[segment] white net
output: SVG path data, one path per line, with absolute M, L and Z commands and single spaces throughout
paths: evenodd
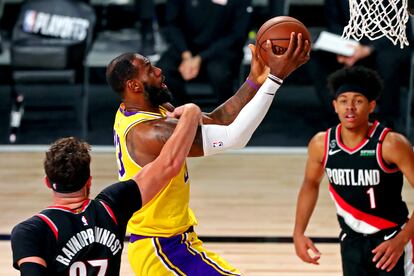
M 358 40 L 362 39 L 364 35 L 371 40 L 378 39 L 385 36 L 392 41 L 394 45 L 400 44 L 400 48 L 402 48 L 409 45 L 406 35 L 406 24 L 409 18 L 407 7 L 407 0 L 349 0 L 350 4 L 350 19 L 348 24 L 344 29 L 342 37 L 348 39 L 352 38 Z

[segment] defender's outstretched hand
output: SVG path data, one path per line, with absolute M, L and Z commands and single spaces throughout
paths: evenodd
M 171 118 L 175 118 L 178 119 L 182 116 L 184 112 L 187 112 L 198 118 L 199 123 L 202 124 L 202 113 L 200 109 L 197 105 L 191 103 L 176 107 L 172 112 L 167 111 L 167 117 Z

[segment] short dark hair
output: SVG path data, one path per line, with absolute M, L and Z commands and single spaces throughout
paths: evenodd
M 52 144 L 46 153 L 44 163 L 44 169 L 47 177 L 52 186 L 51 188 L 57 192 L 66 193 L 75 192 L 83 188 L 90 176 L 90 146 L 89 144 L 74 137 L 60 138 Z
M 126 81 L 132 78 L 138 74 L 138 69 L 134 66 L 133 61 L 136 57 L 136 54 L 132 53 L 125 53 L 115 58 L 108 64 L 106 72 L 106 78 L 107 82 L 111 88 L 123 98 L 123 95 L 125 88 Z
M 383 82 L 378 73 L 371 69 L 361 66 L 355 66 L 351 67 L 346 67 L 339 70 L 331 74 L 328 78 L 328 86 L 334 98 L 337 98 L 341 93 L 353 90 L 362 94 L 370 101 L 377 100 L 380 96 L 382 92 L 383 88 Z

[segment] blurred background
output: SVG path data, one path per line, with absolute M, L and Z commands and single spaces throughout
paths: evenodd
M 13 30 L 21 15 L 22 1 L 0 1 L 0 33 L 1 37 L 0 60 L 0 143 L 6 145 L 11 143 L 18 144 L 48 144 L 59 137 L 71 135 L 84 137 L 92 145 L 111 145 L 113 117 L 120 102 L 118 97 L 107 85 L 105 79 L 105 67 L 112 58 L 124 52 L 136 52 L 146 54 L 155 65 L 169 45 L 164 32 L 166 26 L 167 0 L 153 0 L 154 13 L 148 18 L 144 18 L 141 1 L 125 0 L 102 0 L 80 1 L 91 7 L 96 17 L 95 23 L 91 31 L 90 46 L 85 49 L 85 55 L 79 58 L 79 66 L 75 68 L 75 77 L 66 83 L 53 74 L 55 69 L 69 69 L 64 66 L 53 68 L 52 76 L 57 79 L 56 83 L 51 81 L 39 81 L 37 65 L 43 70 L 49 58 L 48 48 L 42 48 L 44 57 L 37 60 L 18 56 L 19 52 L 24 52 L 29 57 L 38 50 L 13 49 L 16 39 Z M 336 121 L 332 119 L 332 110 L 326 110 L 326 103 L 315 88 L 314 67 L 308 63 L 286 79 L 264 121 L 254 135 L 249 145 L 256 146 L 304 147 L 315 133 L 325 129 Z M 243 83 L 249 71 L 250 58 L 247 44 L 255 42 L 255 35 L 260 25 L 273 16 L 288 15 L 296 18 L 303 22 L 311 31 L 313 43 L 321 31 L 327 29 L 324 0 L 252 0 L 248 10 L 250 16 L 243 45 L 243 57 L 234 72 L 234 91 Z M 406 121 L 411 119 L 410 105 L 408 101 L 409 89 L 410 65 L 408 60 L 406 67 L 401 72 L 401 91 L 396 92 L 400 100 L 398 117 L 392 122 L 392 127 L 412 138 Z M 186 85 L 189 100 L 201 106 L 204 111 L 210 111 L 221 103 L 220 97 L 214 92 L 208 82 L 201 78 Z M 209 0 L 192 0 L 191 5 L 197 5 L 198 1 L 211 1 Z M 27 60 L 32 60 L 35 64 L 27 65 Z M 59 62 L 59 57 L 49 63 Z M 228 2 L 215 0 L 220 4 Z M 27 23 L 27 13 L 23 23 Z M 68 54 L 68 59 L 76 59 Z M 80 81 L 76 79 L 80 73 Z

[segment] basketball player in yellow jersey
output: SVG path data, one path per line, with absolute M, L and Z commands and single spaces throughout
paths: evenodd
M 186 165 L 184 164 L 179 174 L 153 199 L 135 213 L 129 222 L 127 230 L 132 234 L 128 248 L 128 258 L 136 275 L 239 275 L 238 271 L 217 255 L 204 249 L 193 228 L 198 222 L 189 206 L 189 179 Z M 177 124 L 177 120 L 168 114 L 175 109 L 170 105 L 171 96 L 165 84 L 161 69 L 152 65 L 148 59 L 138 54 L 126 53 L 114 59 L 107 67 L 107 81 L 114 91 L 120 94 L 123 101 L 117 112 L 114 125 L 114 135 L 118 165 L 119 179 L 129 179 L 148 163 L 155 159 Z M 309 59 L 310 43 L 302 39 L 301 34 L 292 34 L 290 44 L 285 54 L 277 56 L 270 52 L 270 40 L 267 45 L 270 53 L 269 68 L 265 67 L 256 55 L 254 46 L 250 45 L 253 57 L 249 77 L 234 96 L 209 114 L 203 114 L 203 123 L 198 130 L 189 156 L 205 156 L 221 152 L 226 149 L 244 147 L 268 110 L 276 92 L 286 77 Z

